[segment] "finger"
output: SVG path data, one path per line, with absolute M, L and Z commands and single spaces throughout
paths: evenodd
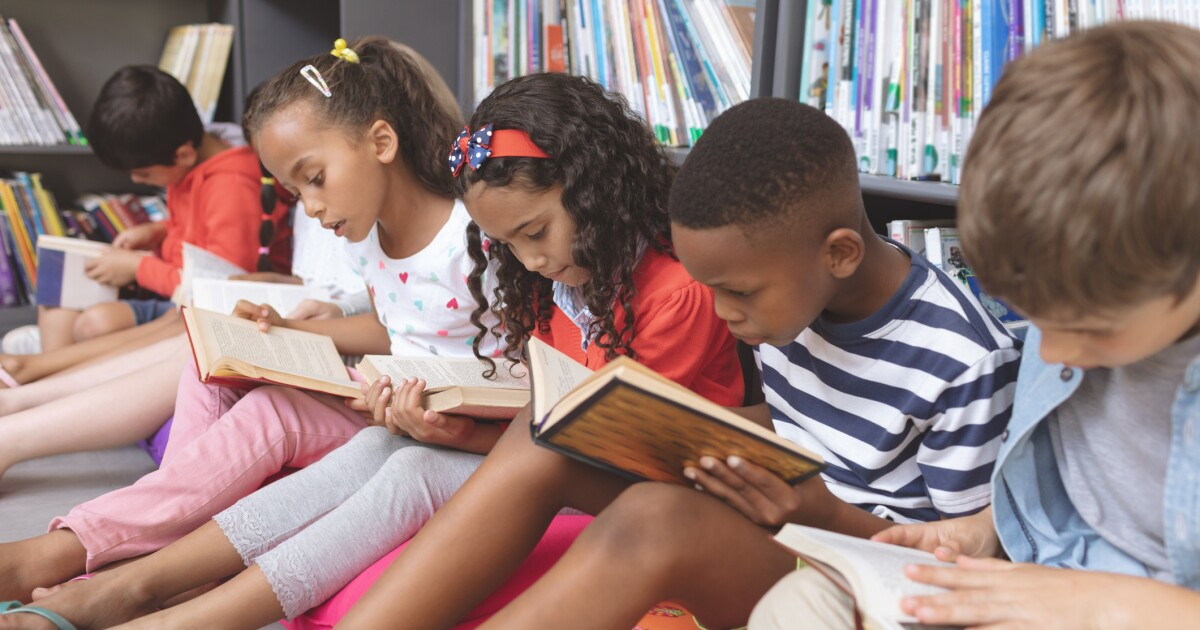
M 794 492 L 792 486 L 778 476 L 763 468 L 737 456 L 732 456 L 726 459 L 726 463 L 732 472 L 736 474 L 747 483 L 761 495 L 775 504 L 781 504 L 792 499 Z
M 921 623 L 939 625 L 964 625 L 987 624 L 1012 620 L 1019 612 L 1021 606 L 1005 593 L 993 590 L 971 590 L 942 593 L 929 596 L 906 598 L 901 601 L 901 608 L 918 619 Z
M 1020 565 L 1016 563 L 995 558 L 986 557 L 978 558 L 964 555 L 957 559 L 957 565 L 966 570 L 983 571 L 1009 571 L 1017 569 Z
M 742 493 L 727 484 L 721 479 L 700 468 L 690 467 L 685 469 L 684 474 L 690 479 L 695 482 L 698 487 L 705 492 L 724 501 L 748 517 L 758 522 L 759 516 L 750 503 Z
M 397 421 L 398 416 L 391 407 L 387 407 L 384 412 L 384 424 L 391 435 L 399 435 L 404 433 L 403 428 Z
M 967 589 L 991 587 L 1000 583 L 1000 579 L 1005 573 L 993 571 L 968 570 L 957 567 L 945 567 L 929 565 L 911 564 L 905 566 L 905 575 L 915 581 L 950 589 Z M 960 562 L 967 557 L 962 555 Z
M 380 391 L 378 396 L 372 409 L 374 417 L 379 421 L 383 421 L 385 417 L 385 410 L 388 408 L 391 401 L 392 387 L 383 387 Z
M 346 406 L 352 410 L 358 412 L 364 412 L 369 411 L 364 398 L 355 398 L 353 399 L 346 399 L 345 402 Z

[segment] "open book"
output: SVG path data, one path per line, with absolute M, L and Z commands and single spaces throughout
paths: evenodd
M 458 414 L 486 420 L 510 420 L 521 409 L 529 405 L 530 399 L 528 380 L 523 367 L 517 366 L 514 374 L 503 363 L 498 363 L 495 377 L 491 379 L 483 378 L 487 365 L 481 361 L 471 358 L 403 357 L 384 355 L 367 355 L 356 367 L 370 383 L 387 374 L 395 384 L 406 378 L 424 379 L 427 383 L 422 403 L 425 409 L 441 412 Z
M 351 380 L 331 339 L 327 336 L 275 326 L 265 333 L 259 330 L 256 322 L 201 309 L 184 307 L 183 317 L 201 380 L 206 383 L 255 384 L 279 384 L 349 398 L 361 397 L 360 385 Z
M 945 591 L 939 587 L 914 582 L 905 576 L 903 570 L 906 564 L 930 564 L 944 566 L 954 566 L 937 560 L 932 554 L 922 551 L 868 540 L 795 524 L 787 524 L 774 536 L 774 540 L 805 560 L 815 569 L 823 573 L 854 598 L 861 615 L 875 627 L 900 630 L 903 623 L 916 623 L 915 618 L 902 612 L 899 603 L 903 597 L 929 595 Z
M 221 313 L 231 313 L 238 302 L 244 300 L 257 304 L 267 304 L 286 317 L 299 303 L 307 299 L 326 301 L 330 299 L 328 292 L 316 287 L 289 284 L 230 280 L 231 276 L 249 273 L 237 265 L 217 255 L 189 243 L 184 243 L 180 283 L 172 299 L 181 306 L 189 306 Z
M 47 235 L 40 235 L 37 240 L 37 264 L 36 301 L 39 306 L 57 307 L 81 310 L 98 303 L 116 301 L 118 293 L 117 289 L 97 282 L 87 277 L 84 270 L 86 262 L 99 256 L 111 247 L 107 244 L 87 240 Z
M 195 280 L 200 278 L 219 279 L 227 279 L 231 276 L 250 273 L 248 271 L 220 256 L 185 241 L 182 246 L 182 262 L 180 276 L 180 282 L 171 298 L 175 303 L 181 306 L 192 306 L 193 294 L 192 286 Z
M 536 442 L 566 455 L 628 477 L 692 485 L 683 474 L 684 466 L 698 466 L 699 457 L 707 455 L 722 459 L 735 455 L 765 468 L 793 484 L 819 472 L 823 465 L 822 458 L 721 406 L 714 403 L 626 357 L 619 357 L 594 373 L 543 342 L 531 338 L 528 349 L 533 395 L 531 429 Z

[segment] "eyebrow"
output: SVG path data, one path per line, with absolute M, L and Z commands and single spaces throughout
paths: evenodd
M 540 213 L 539 215 L 523 222 L 507 233 L 504 238 L 510 239 L 518 233 L 525 229 L 527 227 L 541 218 Z
M 297 160 L 292 166 L 288 172 L 289 176 L 294 176 L 303 166 L 308 160 L 311 156 L 306 155 Z

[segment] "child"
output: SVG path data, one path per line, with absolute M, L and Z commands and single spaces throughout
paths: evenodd
M 187 89 L 171 76 L 151 66 L 128 66 L 118 71 L 105 83 L 92 111 L 88 127 L 89 141 L 99 160 L 111 167 L 129 172 L 133 183 L 167 188 L 168 220 L 136 226 L 119 235 L 107 252 L 86 266 L 87 275 L 96 281 L 118 287 L 134 281 L 163 298 L 106 303 L 80 311 L 57 308 L 42 308 L 38 316 L 43 352 L 153 320 L 171 309 L 169 299 L 179 282 L 183 241 L 210 251 L 248 269 L 254 268 L 259 255 L 259 234 L 263 216 L 260 200 L 260 168 L 253 150 L 247 147 L 234 148 L 214 135 L 206 134 Z M 284 229 L 274 229 L 274 241 L 268 244 L 274 264 L 286 270 L 291 256 Z M 268 219 L 278 226 L 284 213 L 278 212 Z
M 1178 25 L 1132 21 L 1097 28 L 1039 48 L 1007 68 L 978 124 L 966 163 L 959 200 L 959 227 L 965 251 L 985 288 L 1027 315 L 1032 323 L 1018 383 L 1018 396 L 992 481 L 998 499 L 990 511 L 970 517 L 882 531 L 875 539 L 934 551 L 943 561 L 958 558 L 959 568 L 909 567 L 909 577 L 951 589 L 949 593 L 903 602 L 903 608 L 924 623 L 994 627 L 1093 628 L 1194 627 L 1200 610 L 1200 513 L 1197 509 L 1200 454 L 1195 439 L 1200 369 L 1200 184 L 1189 170 L 1200 161 L 1200 76 L 1200 33 Z M 817 580 L 800 592 L 800 573 L 774 588 L 755 613 L 763 628 L 785 627 L 784 619 L 813 618 L 820 627 L 851 627 L 850 603 Z M 995 559 L 1002 551 L 1012 562 Z
M 331 96 L 299 75 L 276 93 L 261 92 L 260 99 L 280 105 L 255 134 L 265 163 L 304 198 L 305 212 L 350 241 L 346 251 L 372 291 L 375 313 L 318 321 L 283 321 L 274 311 L 245 305 L 248 314 L 267 323 L 329 334 L 342 354 L 412 353 L 469 356 L 475 328 L 469 315 L 475 305 L 464 279 L 474 266 L 466 251 L 466 210 L 453 199 L 451 178 L 438 158 L 461 122 L 446 104 L 454 102 L 447 87 L 408 51 L 395 48 L 385 40 L 374 38 L 358 42 L 356 61 L 330 57 L 318 61 Z M 53 585 L 113 561 L 152 552 L 191 531 L 283 469 L 305 467 L 344 443 L 365 426 L 361 401 L 354 410 L 340 399 L 281 387 L 261 387 L 248 391 L 199 383 L 194 366 L 187 367 L 181 380 L 174 422 L 162 467 L 130 486 L 81 505 L 53 523 L 51 534 L 0 546 L 0 597 L 28 599 L 33 587 Z M 455 299 L 460 308 L 443 306 Z M 431 308 L 413 304 L 425 299 Z
M 742 398 L 741 375 L 731 336 L 712 312 L 711 292 L 694 282 L 670 255 L 665 206 L 672 169 L 647 130 L 593 81 L 561 74 L 543 74 L 516 79 L 500 86 L 481 103 L 464 138 L 489 133 L 491 156 L 457 168 L 459 189 L 478 227 L 471 226 L 472 255 L 478 260 L 470 283 L 481 301 L 505 323 L 507 357 L 515 358 L 533 334 L 595 369 L 619 353 L 634 356 L 726 406 Z M 255 494 L 197 532 L 157 554 L 113 571 L 37 604 L 74 618 L 87 616 L 92 602 L 150 584 L 154 598 L 129 607 L 141 613 L 176 593 L 241 570 L 244 561 L 258 563 L 211 593 L 140 621 L 141 627 L 258 627 L 285 614 L 291 616 L 317 604 L 342 585 L 324 585 L 333 575 L 342 575 L 343 556 L 359 554 L 356 548 L 375 544 L 380 521 L 403 534 L 390 536 L 392 546 L 411 535 L 438 505 L 394 513 L 392 504 L 409 505 L 413 500 L 390 488 L 408 487 L 398 475 L 413 475 L 414 468 L 382 470 L 350 501 L 322 517 L 328 507 L 313 500 L 315 479 L 352 471 L 348 450 L 377 430 L 369 429 L 316 465 Z M 490 303 L 483 298 L 483 274 L 487 266 L 479 229 L 493 237 L 488 251 L 500 262 L 494 271 L 499 289 Z M 421 384 L 402 386 L 389 423 L 420 432 L 420 419 L 400 412 Z M 481 330 L 474 343 L 477 356 L 488 357 L 486 341 L 500 331 L 481 317 L 488 311 L 483 306 L 473 315 Z M 432 449 L 403 449 L 429 452 L 418 460 L 460 483 L 466 479 Z M 287 487 L 291 495 L 265 523 L 261 495 L 276 495 L 277 486 Z M 427 472 L 417 492 L 442 503 L 450 494 Z M 305 524 L 321 517 L 288 541 L 290 531 L 273 529 L 281 520 Z M 523 426 L 506 432 L 501 445 L 528 442 Z M 620 159 L 601 160 L 595 147 L 620 147 Z M 450 421 L 477 433 L 484 428 L 462 418 Z M 199 569 L 192 558 L 211 558 Z M 458 165 L 469 152 L 455 151 Z M 567 311 L 587 316 L 570 319 Z M 391 547 L 376 548 L 379 557 Z M 324 550 L 313 559 L 313 548 Z
M 603 511 L 552 571 L 490 622 L 497 627 L 572 627 L 585 617 L 588 627 L 630 627 L 654 603 L 667 599 L 685 604 L 709 628 L 743 624 L 755 601 L 796 563 L 759 528 L 793 520 L 866 537 L 895 521 L 909 522 L 973 512 L 987 505 L 990 495 L 986 480 L 1010 406 L 1018 352 L 1014 340 L 950 279 L 916 255 L 873 234 L 863 207 L 852 145 L 839 125 L 813 108 L 780 99 L 760 99 L 736 106 L 715 120 L 692 150 L 673 186 L 670 203 L 672 234 L 680 260 L 697 280 L 713 288 L 716 312 L 738 338 L 757 346 L 770 412 L 762 405 L 747 414 L 824 457 L 830 466 L 824 476 L 792 487 L 747 461 L 706 458 L 684 472 L 706 491 L 648 482 L 629 488 L 595 469 L 576 465 L 538 471 L 536 483 L 527 478 L 528 465 L 515 457 L 502 468 L 485 466 L 431 522 L 346 620 L 347 627 L 374 627 L 387 617 L 411 620 L 411 627 L 445 627 L 491 589 L 528 548 L 548 510 L 562 504 Z M 553 459 L 523 436 L 520 451 L 531 461 Z M 518 502 L 513 489 L 534 488 Z M 487 518 L 487 536 L 474 529 Z

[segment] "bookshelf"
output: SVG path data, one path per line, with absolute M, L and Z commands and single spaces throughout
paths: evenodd
M 32 2 L 25 0 L 0 0 L 0 16 L 17 19 L 65 102 L 81 125 L 85 125 L 93 102 L 105 80 L 119 67 L 131 64 L 157 64 L 169 27 L 187 23 L 222 22 L 235 25 L 235 38 L 215 118 L 219 121 L 238 121 L 245 95 L 256 85 L 301 56 L 314 54 L 338 36 L 338 4 L 320 0 L 198 0 L 163 2 L 159 0 L 59 0 Z M 46 184 L 61 204 L 69 204 L 81 194 L 92 191 L 151 193 L 132 184 L 126 174 L 103 167 L 87 147 L 63 146 L 0 146 L 0 171 L 23 170 L 43 173 Z

